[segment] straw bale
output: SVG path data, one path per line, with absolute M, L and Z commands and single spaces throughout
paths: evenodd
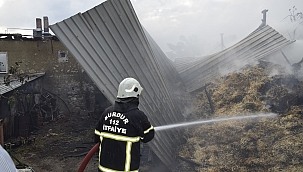
M 286 74 L 285 69 L 277 65 L 263 62 L 255 66 L 222 77 L 212 83 L 206 88 L 210 95 L 215 109 L 213 114 L 210 113 L 209 103 L 203 91 L 199 93 L 195 96 L 195 106 L 193 114 L 196 119 L 203 119 L 244 115 L 250 114 L 272 112 L 278 115 L 273 118 L 256 118 L 244 120 L 229 121 L 210 123 L 201 125 L 187 131 L 187 144 L 181 147 L 179 154 L 202 164 L 209 164 L 209 166 L 197 167 L 197 171 L 215 172 L 220 171 L 303 171 L 303 83 L 297 79 L 292 75 Z M 280 72 L 280 75 L 270 76 L 273 70 Z

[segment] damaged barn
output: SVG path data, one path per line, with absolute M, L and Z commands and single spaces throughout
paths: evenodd
M 100 98 L 100 103 L 108 105 L 115 101 L 119 82 L 126 77 L 133 77 L 139 80 L 145 90 L 140 101 L 140 109 L 146 112 L 152 123 L 156 127 L 193 120 L 209 119 L 244 114 L 274 112 L 278 118 L 267 119 L 263 118 L 245 121 L 234 121 L 205 125 L 193 128 L 181 128 L 161 131 L 157 132 L 154 140 L 144 147 L 142 159 L 149 161 L 156 155 L 166 167 L 162 171 L 218 171 L 299 170 L 301 165 L 299 161 L 302 157 L 301 144 L 302 118 L 301 114 L 302 108 L 301 83 L 296 74 L 300 73 L 301 61 L 290 63 L 289 56 L 285 55 L 284 48 L 292 44 L 294 40 L 288 40 L 266 23 L 266 18 L 262 19 L 262 24 L 254 31 L 245 38 L 233 46 L 215 54 L 206 57 L 177 59 L 173 62 L 168 59 L 152 38 L 140 23 L 129 0 L 109 0 L 86 12 L 77 14 L 69 18 L 50 26 L 52 30 L 68 50 L 49 50 L 61 57 L 50 71 L 60 71 L 47 77 L 55 83 L 62 82 L 54 94 L 44 87 L 40 93 L 39 113 L 47 120 L 51 120 L 59 115 L 56 100 L 59 95 L 64 96 L 75 115 L 56 126 L 54 125 L 47 126 L 48 131 L 39 138 L 47 138 L 48 146 L 35 145 L 31 148 L 43 150 L 39 153 L 56 152 L 54 163 L 67 163 L 60 167 L 59 171 L 68 168 L 68 161 L 72 161 L 74 157 L 83 157 L 92 144 L 90 140 L 93 126 L 95 121 L 91 119 L 91 114 L 97 105 L 94 92 L 99 89 L 98 94 L 106 97 Z M 282 67 L 268 61 L 275 53 L 279 53 L 297 73 L 291 75 Z M 74 58 L 67 58 L 71 53 L 77 61 L 71 68 L 61 73 L 58 66 L 68 64 Z M 49 169 L 49 157 L 36 168 Z M 73 79 L 69 80 L 70 74 L 80 72 L 80 81 Z M 62 132 L 63 125 L 71 131 L 67 133 Z M 148 171 L 152 169 L 145 166 L 139 171 Z M 84 105 L 75 100 L 86 99 Z M 85 83 L 90 79 L 94 81 L 92 85 Z M 263 10 L 263 16 L 266 17 L 267 10 Z M 45 87 L 52 88 L 50 84 L 45 84 Z M 56 44 L 50 43 L 52 49 Z M 64 143 L 59 146 L 58 140 Z M 43 160 L 43 154 L 38 156 Z M 84 70 L 77 67 L 81 65 Z M 29 160 L 35 155 L 29 156 Z M 27 150 L 30 155 L 34 154 Z M 278 71 L 275 75 L 273 71 Z M 55 81 L 55 77 L 60 78 Z
M 191 107 L 186 106 L 189 101 L 188 97 L 188 93 L 198 90 L 206 85 L 213 80 L 223 75 L 220 71 L 227 71 L 230 73 L 248 64 L 255 63 L 260 60 L 288 45 L 294 42 L 288 40 L 272 28 L 266 24 L 266 19 L 262 20 L 262 24 L 253 32 L 241 41 L 233 46 L 225 50 L 205 58 L 195 59 L 191 62 L 187 59 L 183 60 L 186 62 L 185 67 L 177 64 L 176 69 L 163 53 L 139 22 L 131 5 L 130 1 L 107 1 L 84 13 L 80 13 L 68 19 L 50 26 L 53 31 L 79 62 L 99 88 L 112 104 L 117 93 L 116 86 L 122 78 L 130 76 L 139 79 L 147 92 L 142 97 L 141 109 L 145 111 L 155 126 L 158 126 L 183 122 L 186 115 L 187 117 L 186 109 Z M 176 165 L 175 152 L 177 146 L 183 143 L 179 141 L 183 134 L 182 130 L 168 130 L 170 131 L 157 132 L 155 140 L 149 144 L 153 152 L 171 169 L 175 169 Z M 266 9 L 262 15 L 266 16 Z
M 38 128 L 42 126 L 49 121 L 54 120 L 60 117 L 60 113 L 56 103 L 57 100 L 55 96 L 46 91 L 42 89 L 41 82 L 40 78 L 44 76 L 44 73 L 35 73 L 37 74 L 32 74 L 26 78 L 21 82 L 19 76 L 14 76 L 17 78 L 13 79 L 11 74 L 11 80 L 5 83 L 5 78 L 10 75 L 6 75 L 0 76 L 0 102 L 1 100 L 0 109 L 1 107 L 0 117 L 3 121 L 3 133 L 0 134 L 4 138 L 16 137 L 23 140 L 30 136 L 31 131 Z M 2 146 L 4 141 L 2 140 Z
M 43 77 L 44 73 L 38 73 L 26 78 L 22 83 L 19 77 L 15 79 L 11 79 L 11 81 L 7 81 L 8 76 L 13 76 L 11 75 L 6 75 L 2 74 L 0 78 L 0 93 L 1 97 L 0 99 L 1 103 L 0 105 L 1 107 L 0 118 L 3 119 L 3 128 L 5 132 L 1 133 L 4 138 L 8 138 L 12 136 L 23 138 L 29 137 L 31 129 L 33 131 L 33 127 L 37 127 L 40 121 L 42 122 L 41 115 L 39 111 L 41 92 L 41 86 L 39 78 Z M 41 118 L 39 121 L 39 116 Z

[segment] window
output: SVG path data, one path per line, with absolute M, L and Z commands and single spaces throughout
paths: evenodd
M 7 73 L 8 71 L 8 69 L 7 64 L 8 66 L 7 61 L 7 53 L 5 52 L 0 52 L 0 73 Z
M 68 62 L 68 58 L 67 54 L 68 56 L 68 51 L 60 50 L 58 52 L 58 59 L 59 63 L 66 62 Z

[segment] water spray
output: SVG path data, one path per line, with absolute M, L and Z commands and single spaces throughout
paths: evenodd
M 260 114 L 244 116 L 239 116 L 224 118 L 219 118 L 207 120 L 198 121 L 190 122 L 181 123 L 177 124 L 173 124 L 161 126 L 154 127 L 155 130 L 158 131 L 170 129 L 174 128 L 185 127 L 193 125 L 201 124 L 206 123 L 210 123 L 226 121 L 233 120 L 249 119 L 251 118 L 268 117 L 274 117 L 278 115 L 274 113 L 268 113 L 266 114 Z

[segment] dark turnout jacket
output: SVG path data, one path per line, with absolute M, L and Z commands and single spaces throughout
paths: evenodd
M 99 171 L 110 171 L 114 172 L 125 171 L 130 172 L 134 171 L 138 171 L 140 163 L 140 141 L 146 143 L 153 139 L 154 135 L 154 130 L 147 117 L 144 113 L 138 109 L 139 102 L 139 98 L 129 98 L 125 99 L 118 99 L 114 104 L 114 105 L 108 108 L 103 112 L 99 121 L 96 126 L 95 131 L 95 141 L 100 142 L 99 153 Z

